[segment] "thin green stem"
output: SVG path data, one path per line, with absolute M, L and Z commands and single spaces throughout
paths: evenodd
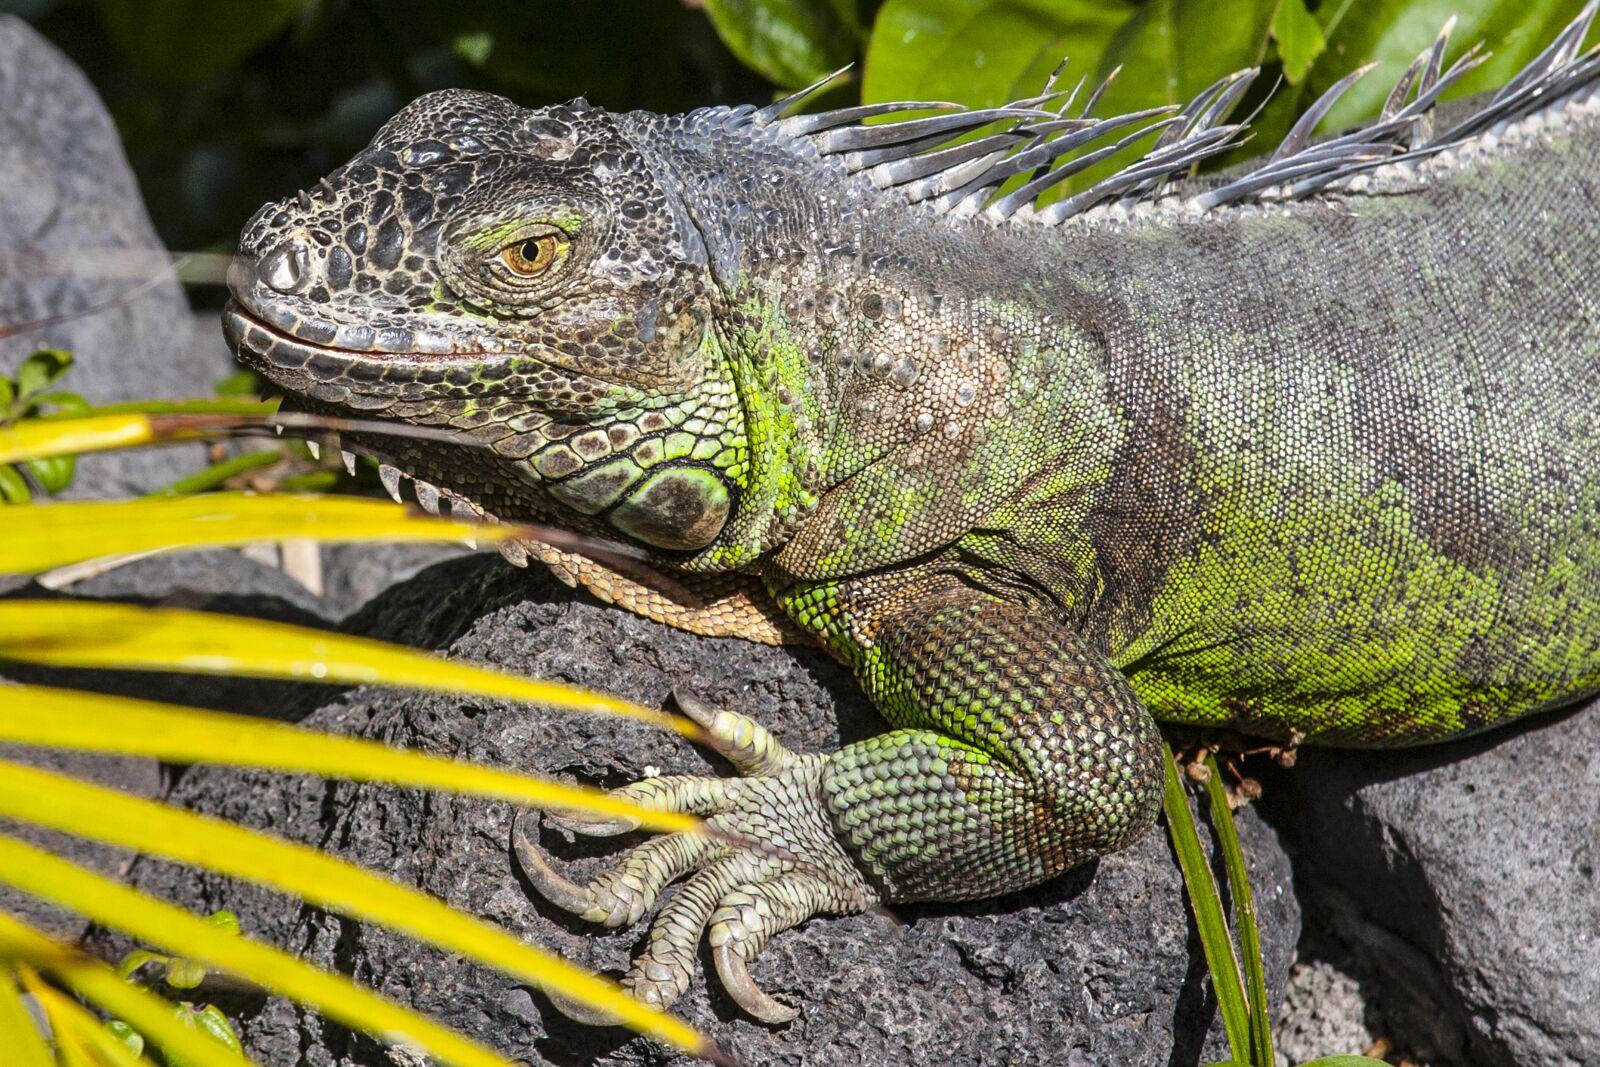
M 1234 1061 L 1255 1064 L 1248 1056 L 1252 1044 L 1247 1001 L 1238 962 L 1217 888 L 1169 745 L 1164 745 L 1166 755 L 1164 805 L 1169 831 L 1185 883 Z
M 1221 851 L 1236 912 L 1240 954 L 1249 997 L 1252 1063 L 1270 1067 L 1274 1062 L 1270 1017 L 1257 922 L 1257 916 L 1241 846 L 1219 768 L 1212 753 L 1208 752 L 1204 760 L 1208 774 L 1206 785 L 1214 830 Z

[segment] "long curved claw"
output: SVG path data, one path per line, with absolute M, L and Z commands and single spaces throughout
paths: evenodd
M 551 812 L 546 814 L 546 818 L 551 825 L 579 835 L 597 837 L 619 836 L 637 830 L 640 824 L 636 819 L 620 816 L 611 818 L 599 817 L 590 817 L 566 812 Z
M 759 988 L 749 974 L 745 959 L 739 952 L 736 942 L 726 942 L 713 949 L 713 960 L 720 979 L 729 996 L 748 1014 L 771 1025 L 781 1025 L 791 1021 L 797 1016 L 797 1010 L 778 1001 Z
M 577 834 L 594 837 L 620 836 L 638 829 L 640 824 L 638 820 L 622 816 L 609 818 L 603 817 L 591 817 L 567 812 L 548 812 L 545 817 L 552 826 Z
M 585 918 L 594 910 L 595 902 L 590 889 L 570 881 L 555 871 L 537 840 L 537 828 L 530 834 L 527 825 L 529 817 L 537 820 L 539 813 L 535 808 L 518 812 L 513 824 L 512 833 L 513 850 L 525 875 L 543 897 L 559 907 Z
M 667 885 L 710 857 L 724 852 L 727 847 L 709 837 L 678 833 L 655 838 L 629 851 L 622 861 L 581 887 L 554 871 L 544 851 L 520 820 L 514 827 L 514 847 L 524 870 L 535 889 L 559 906 L 584 918 L 613 927 L 630 925 L 642 918 L 654 905 Z
M 607 1026 L 620 1025 L 614 1016 L 594 1008 L 587 1004 L 567 997 L 548 988 L 543 991 L 554 1008 L 568 1018 L 583 1025 L 598 1026 Z
M 708 942 L 712 945 L 714 962 L 725 989 L 740 1007 L 757 1018 L 776 1026 L 793 1020 L 797 1011 L 779 1002 L 759 988 L 748 973 L 748 962 L 758 955 L 772 936 L 797 924 L 820 910 L 862 908 L 869 903 L 811 876 L 787 874 L 762 882 L 743 885 L 725 895 L 709 922 Z

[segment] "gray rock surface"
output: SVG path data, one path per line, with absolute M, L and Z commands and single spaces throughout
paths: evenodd
M 920 906 L 895 912 L 815 921 L 776 939 L 752 970 L 767 990 L 803 1008 L 793 1025 L 771 1030 L 742 1017 L 721 992 L 698 976 L 679 1009 L 747 1064 L 1190 1064 L 1220 1058 L 1224 1048 L 1177 871 L 1159 830 L 1134 847 L 1035 891 L 962 906 Z M 674 685 L 756 716 L 796 748 L 828 747 L 882 729 L 845 671 L 816 652 L 695 638 L 577 597 L 542 575 L 514 571 L 489 557 L 441 563 L 381 597 L 347 624 L 355 630 L 664 705 Z M 396 790 L 197 768 L 174 791 L 180 803 L 324 846 L 526 935 L 580 963 L 615 973 L 638 947 L 643 928 L 607 934 L 530 899 L 507 848 L 513 812 L 506 806 Z M 136 885 L 195 907 L 237 909 L 250 932 L 347 971 L 530 1064 L 663 1064 L 680 1059 L 641 1038 L 570 1023 L 523 985 L 388 933 L 295 905 L 266 891 L 142 860 L 131 874 Z M 457 699 L 358 689 L 347 692 L 310 715 L 307 725 L 376 737 L 430 751 L 608 785 L 622 784 L 652 765 L 664 773 L 726 772 L 688 742 L 637 724 Z M 278 1001 L 229 1004 L 249 1048 L 262 1062 L 375 1067 L 388 1061 L 376 1046 Z M 1286 860 L 1263 821 L 1247 813 L 1241 824 L 1263 921 L 1270 975 L 1280 991 L 1299 926 Z M 615 842 L 566 843 L 547 830 L 546 843 L 582 877 L 596 873 L 618 854 Z
M 196 343 L 194 322 L 179 284 L 159 276 L 162 251 L 109 115 L 82 72 L 18 18 L 0 15 L 0 326 L 0 369 L 9 374 L 30 353 L 45 346 L 70 350 L 78 362 L 62 385 L 95 401 L 205 395 L 230 366 L 224 347 Z M 71 496 L 123 495 L 155 488 L 201 465 L 201 448 L 190 447 L 131 451 L 85 458 Z
M 385 543 L 326 544 L 323 548 L 323 578 L 322 601 L 330 617 L 337 619 L 352 613 L 391 586 L 436 563 L 468 553 L 469 549 L 462 545 Z
M 1443 746 L 1391 753 L 1304 751 L 1295 770 L 1267 782 L 1268 815 L 1292 845 L 1309 923 L 1327 929 L 1350 949 L 1365 992 L 1382 1006 L 1391 1039 L 1435 1064 L 1560 1067 L 1600 1063 L 1600 747 L 1600 705 Z
M 1273 1035 L 1278 1067 L 1293 1067 L 1321 1057 L 1337 1055 L 1359 1055 L 1373 1045 L 1377 1036 L 1366 1024 L 1367 1004 L 1358 980 L 1323 960 L 1300 960 L 1291 969 L 1281 1015 Z

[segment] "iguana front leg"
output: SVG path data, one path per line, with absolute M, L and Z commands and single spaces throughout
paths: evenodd
M 850 913 L 883 901 L 958 900 L 994 895 L 1030 886 L 1134 840 L 1154 819 L 1161 791 L 1160 738 L 1154 723 L 1122 676 L 1049 613 L 972 588 L 954 577 L 924 575 L 790 589 L 781 598 L 793 614 L 851 663 L 871 699 L 895 729 L 828 754 L 791 755 L 743 716 L 696 712 L 746 778 L 727 780 L 678 777 L 647 780 L 619 791 L 631 798 L 708 816 L 711 827 L 757 843 L 754 848 L 673 835 L 640 845 L 614 870 L 581 887 L 559 879 L 532 841 L 518 841 L 523 867 L 543 894 L 586 918 L 619 926 L 644 916 L 668 882 L 694 872 L 654 922 L 648 947 L 622 981 L 637 997 L 669 1005 L 688 985 L 698 940 L 708 925 L 718 967 L 731 994 L 751 1013 L 774 1022 L 793 1014 L 754 988 L 743 968 L 773 934 L 819 912 Z M 588 831 L 617 832 L 627 828 L 599 823 Z

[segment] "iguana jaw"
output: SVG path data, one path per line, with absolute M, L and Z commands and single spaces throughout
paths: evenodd
M 512 520 L 547 520 L 559 513 L 566 528 L 614 537 L 618 533 L 674 554 L 704 548 L 721 533 L 738 498 L 726 479 L 699 464 L 684 465 L 689 448 L 678 444 L 674 426 L 684 414 L 668 407 L 627 416 L 599 403 L 603 383 L 546 366 L 539 382 L 559 399 L 593 393 L 582 418 L 564 421 L 556 407 L 517 394 L 514 384 L 486 380 L 485 366 L 541 366 L 506 354 L 454 360 L 395 359 L 387 353 L 353 352 L 307 342 L 255 317 L 235 299 L 225 311 L 225 333 L 240 359 L 311 409 L 337 414 L 358 413 L 396 421 L 395 438 L 353 437 L 341 444 L 379 460 L 382 484 L 398 502 L 402 477 L 415 479 L 417 501 L 436 514 L 441 500 L 474 513 Z M 459 429 L 462 448 L 412 441 L 403 431 L 408 425 Z M 682 447 L 682 456 L 675 463 L 671 449 Z M 608 421 L 595 408 L 613 412 Z
M 229 344 L 247 366 L 288 390 L 338 402 L 354 391 L 373 396 L 399 396 L 408 384 L 431 386 L 445 381 L 452 367 L 495 359 L 495 354 L 480 352 L 443 354 L 409 346 L 396 351 L 371 348 L 370 328 L 363 334 L 359 327 L 334 327 L 320 320 L 311 320 L 310 330 L 339 343 L 317 343 L 271 320 L 293 316 L 269 305 L 258 313 L 233 298 L 223 311 L 223 329 Z M 366 340 L 370 347 L 354 347 Z

